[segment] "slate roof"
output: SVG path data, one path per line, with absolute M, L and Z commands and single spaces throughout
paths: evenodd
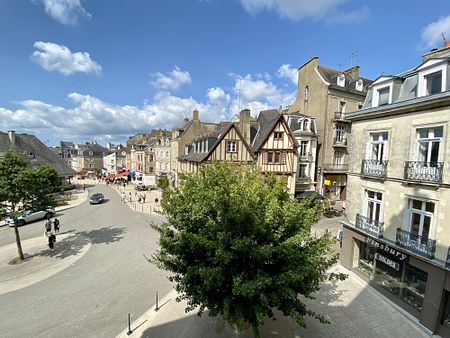
M 54 168 L 60 177 L 69 176 L 74 176 L 76 175 L 75 171 L 68 166 L 61 158 L 52 151 L 34 135 L 22 134 L 15 134 L 15 144 L 13 147 L 9 138 L 8 133 L 0 132 L 0 153 L 3 153 L 9 150 L 11 150 L 25 154 L 30 161 L 32 167 L 38 167 L 47 164 Z
M 363 91 L 356 90 L 356 83 L 360 78 L 354 78 L 348 73 L 352 68 L 347 70 L 341 71 L 334 69 L 318 65 L 317 68 L 320 74 L 324 79 L 326 81 L 334 88 L 344 88 L 347 90 L 363 95 L 367 92 L 368 88 L 373 81 L 364 77 L 360 77 L 363 81 Z M 338 86 L 337 83 L 337 77 L 342 74 L 345 76 L 345 83 L 344 87 Z
M 252 151 L 257 152 L 264 143 L 269 135 L 272 131 L 278 121 L 279 121 L 281 114 L 277 109 L 271 109 L 269 110 L 261 111 L 258 117 L 257 123 L 259 127 L 254 139 L 252 141 Z

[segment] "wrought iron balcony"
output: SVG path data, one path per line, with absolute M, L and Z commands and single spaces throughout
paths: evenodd
M 334 113 L 334 117 L 333 121 L 338 122 L 343 122 L 350 123 L 350 121 L 346 119 L 346 114 L 343 112 L 336 112 Z
M 334 137 L 333 142 L 333 146 L 336 147 L 347 147 L 347 138 L 343 137 Z
M 386 160 L 380 160 L 382 161 L 374 160 L 367 160 L 363 159 L 362 162 L 361 169 L 361 173 L 362 175 L 375 177 L 381 178 L 385 178 L 387 174 L 387 167 L 388 161 Z
M 410 232 L 400 229 L 402 228 L 397 228 L 396 239 L 396 243 L 400 246 L 405 248 L 426 258 L 433 259 L 435 254 L 436 246 L 436 240 L 426 238 L 428 237 L 419 236 Z
M 444 164 L 443 162 L 429 162 L 409 161 L 405 161 L 404 173 L 404 177 L 406 180 L 410 180 L 427 182 L 438 183 L 442 182 L 442 176 Z
M 357 214 L 356 217 L 356 222 L 355 227 L 359 229 L 360 229 L 366 233 L 380 238 L 383 237 L 384 231 L 384 223 L 375 220 L 371 220 L 370 218 Z

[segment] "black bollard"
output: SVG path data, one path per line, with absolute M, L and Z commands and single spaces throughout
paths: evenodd
M 128 330 L 127 335 L 131 335 L 132 334 L 131 327 L 131 315 L 129 312 L 128 317 Z
M 155 311 L 158 311 L 159 310 L 158 301 L 158 292 L 156 292 L 156 304 Z

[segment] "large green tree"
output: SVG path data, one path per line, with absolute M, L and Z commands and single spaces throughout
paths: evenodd
M 0 160 L 0 211 L 2 215 L 11 217 L 14 221 L 14 229 L 19 258 L 23 260 L 24 258 L 17 221 L 18 217 L 26 210 L 31 209 L 44 209 L 49 206 L 54 206 L 55 203 L 51 193 L 57 190 L 59 183 L 58 177 L 56 171 L 47 165 L 34 168 L 30 168 L 30 163 L 23 154 L 18 153 L 11 151 L 7 151 Z
M 162 203 L 167 219 L 165 223 L 153 226 L 160 234 L 160 249 L 152 257 L 152 261 L 161 268 L 172 272 L 170 280 L 176 282 L 176 289 L 181 295 L 178 300 L 186 298 L 188 306 L 186 312 L 198 308 L 199 315 L 207 308 L 211 316 L 220 315 L 239 330 L 251 325 L 256 336 L 260 336 L 257 328 L 274 315 L 273 309 L 277 309 L 296 320 L 300 325 L 305 326 L 305 316 L 313 316 L 322 322 L 327 322 L 323 316 L 307 308 L 305 303 L 298 298 L 298 294 L 308 297 L 319 290 L 321 282 L 327 279 L 345 279 L 343 274 L 328 274 L 327 270 L 337 261 L 338 257 L 333 248 L 334 240 L 329 233 L 319 237 L 312 235 L 311 226 L 319 220 L 322 210 L 321 205 L 310 200 L 299 202 L 288 195 L 285 180 L 280 180 L 249 168 L 216 163 L 202 168 L 197 176 L 186 176 L 178 189 L 165 192 Z

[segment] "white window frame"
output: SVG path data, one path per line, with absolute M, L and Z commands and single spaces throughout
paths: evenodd
M 435 201 L 413 196 L 408 196 L 406 213 L 404 229 L 411 233 L 412 227 L 412 219 L 413 213 L 420 215 L 419 231 L 417 235 L 429 239 L 434 239 L 434 235 L 435 229 L 434 222 L 436 215 L 437 204 Z M 423 236 L 423 231 L 424 221 L 425 217 L 430 217 L 430 223 L 428 236 Z M 425 211 L 426 207 L 426 203 L 434 203 L 434 212 Z M 416 209 L 412 207 L 414 201 L 418 201 L 422 203 L 421 209 Z
M 336 125 L 336 132 L 335 134 L 336 142 L 342 142 L 344 138 L 346 133 L 345 132 L 345 127 L 342 125 Z
M 299 153 L 299 154 L 301 158 L 305 158 L 308 154 L 308 149 L 309 141 L 302 140 L 301 142 L 300 140 Z
M 300 163 L 299 165 L 298 174 L 298 178 L 305 179 L 303 178 L 308 178 L 309 176 L 308 169 L 308 165 L 304 163 Z M 302 172 L 301 168 L 304 168 L 304 173 L 303 177 L 301 174 Z
M 373 221 L 382 222 L 383 220 L 383 192 L 375 190 L 369 188 L 365 188 L 367 189 L 364 189 L 364 214 L 369 220 Z M 369 215 L 370 211 L 369 204 L 372 203 L 373 205 L 372 211 L 372 215 Z M 369 197 L 369 192 L 373 192 L 374 193 L 374 197 Z M 377 208 L 378 206 L 378 219 L 375 218 Z M 377 199 L 377 194 L 381 194 L 381 199 Z
M 337 85 L 341 87 L 345 87 L 345 75 L 343 74 L 339 74 L 341 75 L 337 76 Z
M 233 140 L 228 140 L 226 144 L 226 152 L 229 153 L 237 153 L 237 142 Z
M 443 142 L 444 130 L 444 126 L 433 126 L 431 127 L 424 127 L 416 128 L 416 136 L 415 153 L 414 157 L 415 161 L 419 161 L 427 163 L 431 163 L 432 142 L 439 142 L 438 156 L 436 163 L 437 162 L 441 162 L 441 157 Z M 427 155 L 425 161 L 421 161 L 419 158 L 420 154 L 420 143 L 428 143 Z M 420 131 L 428 129 L 428 138 L 420 138 Z M 442 129 L 442 137 L 435 137 L 434 134 L 435 129 Z
M 393 83 L 389 83 L 383 82 L 385 83 L 380 83 L 380 84 L 373 87 L 373 94 L 372 107 L 378 107 L 379 105 L 379 91 L 387 88 L 388 86 L 389 90 L 389 96 L 387 105 L 392 103 Z
M 442 76 L 441 88 L 441 92 L 447 91 L 446 90 L 445 85 L 447 82 L 447 68 L 448 66 L 445 62 L 444 64 L 440 64 L 430 68 L 420 71 L 419 72 L 418 78 L 419 76 L 418 85 L 418 96 L 420 97 L 429 95 L 427 92 L 427 76 L 431 75 L 434 73 L 441 72 Z
M 335 150 L 333 154 L 333 165 L 341 165 L 343 164 L 343 160 L 344 154 L 342 151 L 336 150 Z
M 369 140 L 366 153 L 366 160 L 375 160 L 380 161 L 388 159 L 388 152 L 389 132 L 387 131 L 370 131 L 369 134 Z M 374 146 L 378 148 L 378 153 L 375 159 L 375 154 L 373 150 Z M 378 134 L 378 139 L 374 141 L 374 136 Z M 387 134 L 387 138 L 388 139 L 384 140 L 383 135 Z M 380 148 L 382 145 L 382 150 L 380 153 Z

